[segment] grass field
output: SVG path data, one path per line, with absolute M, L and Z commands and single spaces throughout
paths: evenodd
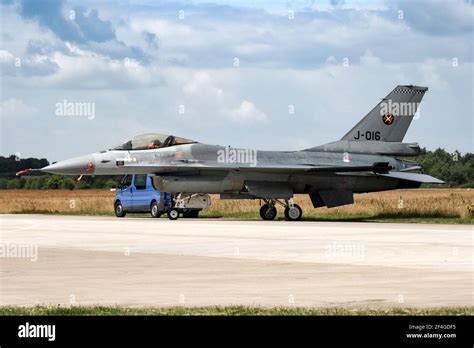
M 314 209 L 308 195 L 295 195 L 295 202 L 303 208 L 303 219 L 316 221 L 333 220 L 358 221 L 389 221 L 412 222 L 447 223 L 474 223 L 472 208 L 474 200 L 474 190 L 466 189 L 447 189 L 429 189 L 399 190 L 355 195 L 355 204 L 330 209 L 326 208 Z M 0 213 L 34 213 L 57 214 L 86 215 L 113 215 L 112 201 L 115 193 L 107 190 L 0 190 Z M 260 200 L 220 200 L 218 195 L 212 195 L 212 205 L 199 216 L 211 218 L 236 218 L 259 219 Z M 280 206 L 278 219 L 283 219 L 282 209 Z
M 332 316 L 337 315 L 351 316 L 356 315 L 368 315 L 372 316 L 387 315 L 450 315 L 457 316 L 474 315 L 474 307 L 435 308 L 431 309 L 401 308 L 377 309 L 324 308 L 280 307 L 271 308 L 236 306 L 191 307 L 149 308 L 106 307 L 88 307 L 84 306 L 62 307 L 37 306 L 35 307 L 20 307 L 0 306 L 0 315 L 4 316 L 9 315 L 85 315 L 162 315 L 166 316 L 183 315 L 189 316 L 198 315 L 310 315 L 328 315 Z

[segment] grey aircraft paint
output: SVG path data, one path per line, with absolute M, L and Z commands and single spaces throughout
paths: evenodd
M 154 183 L 159 190 L 175 194 L 184 193 L 218 193 L 223 198 L 243 199 L 256 198 L 263 199 L 265 203 L 260 212 L 263 219 L 272 219 L 276 214 L 275 203 L 282 203 L 285 207 L 285 216 L 292 221 L 301 218 L 301 210 L 291 199 L 295 193 L 308 193 L 315 207 L 327 206 L 332 207 L 353 203 L 353 193 L 418 187 L 423 183 L 443 183 L 442 181 L 422 173 L 419 165 L 399 159 L 393 156 L 413 156 L 419 153 L 418 143 L 401 143 L 427 89 L 416 86 L 398 86 L 373 109 L 339 141 L 300 151 L 259 151 L 248 149 L 239 149 L 205 144 L 178 137 L 155 134 L 141 135 L 116 148 L 55 163 L 41 169 L 45 172 L 68 175 L 105 175 L 155 173 Z

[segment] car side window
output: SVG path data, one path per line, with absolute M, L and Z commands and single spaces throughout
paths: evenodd
M 135 175 L 134 182 L 135 187 L 137 190 L 141 190 L 146 189 L 146 185 L 147 175 L 145 174 L 137 174 L 139 175 Z
M 127 175 L 123 178 L 121 182 L 121 186 L 124 188 L 128 188 L 131 185 L 132 181 L 132 175 L 129 174 Z

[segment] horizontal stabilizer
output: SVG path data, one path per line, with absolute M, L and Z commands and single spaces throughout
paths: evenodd
M 444 184 L 445 182 L 429 175 L 417 173 L 401 172 L 391 172 L 387 174 L 379 174 L 379 175 L 392 178 L 397 179 L 412 181 L 423 183 L 440 184 Z

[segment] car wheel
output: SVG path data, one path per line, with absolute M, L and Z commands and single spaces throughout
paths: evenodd
M 171 220 L 177 220 L 179 216 L 179 214 L 178 210 L 174 209 L 172 209 L 167 212 L 168 219 L 169 218 Z
M 114 210 L 116 217 L 123 217 L 127 214 L 124 211 L 122 203 L 119 201 L 117 202 L 116 202 L 114 206 Z
M 155 201 L 151 204 L 150 209 L 150 213 L 152 218 L 160 218 L 161 216 L 161 211 L 160 213 L 158 205 L 156 201 Z

